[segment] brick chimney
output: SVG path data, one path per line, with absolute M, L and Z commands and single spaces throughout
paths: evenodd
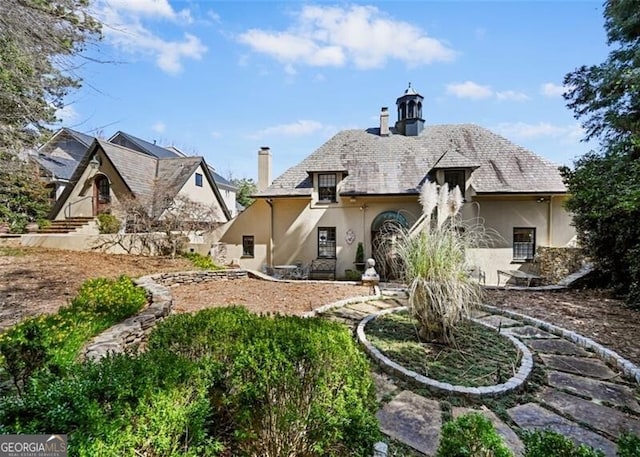
M 388 136 L 390 135 L 389 126 L 389 118 L 388 107 L 383 107 L 381 108 L 380 119 L 380 136 Z
M 271 155 L 269 147 L 263 146 L 258 152 L 258 176 L 257 189 L 259 192 L 264 190 L 271 185 Z

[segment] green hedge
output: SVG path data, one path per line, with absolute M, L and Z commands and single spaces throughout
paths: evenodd
M 443 426 L 440 444 L 436 456 L 439 457 L 511 457 L 513 455 L 496 431 L 492 423 L 485 417 L 479 413 L 468 413 L 448 422 Z
M 379 438 L 372 383 L 366 359 L 357 348 L 348 331 L 341 326 L 316 319 L 254 316 L 241 308 L 223 308 L 169 317 L 155 329 L 144 354 L 110 356 L 97 363 L 79 364 L 65 376 L 59 378 L 45 371 L 33 375 L 22 397 L 13 396 L 0 406 L 0 433 L 41 433 L 55 431 L 69 434 L 70 456 L 120 455 L 189 456 L 231 455 L 236 456 L 369 456 L 374 442 Z

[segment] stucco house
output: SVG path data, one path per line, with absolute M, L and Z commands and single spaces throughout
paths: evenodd
M 52 197 L 54 201 L 59 199 L 85 154 L 96 138 L 68 128 L 62 128 L 40 147 L 32 157 L 39 167 L 41 176 L 47 181 L 52 189 Z M 106 141 L 159 159 L 178 158 L 184 158 L 188 156 L 175 146 L 163 147 L 119 130 Z M 207 164 L 210 173 L 232 217 L 237 213 L 237 206 L 236 201 L 237 189 L 231 182 L 219 175 L 211 165 Z
M 528 270 L 539 246 L 562 247 L 569 245 L 575 237 L 570 215 L 563 206 L 567 192 L 556 165 L 482 127 L 470 124 L 454 125 L 428 125 L 423 118 L 423 97 L 410 87 L 397 100 L 397 121 L 394 127 L 389 127 L 389 110 L 383 106 L 378 127 L 362 130 L 347 130 L 339 132 L 309 156 L 270 183 L 271 152 L 267 147 L 258 151 L 259 170 L 257 195 L 254 204 L 225 226 L 219 240 L 227 257 L 239 258 L 241 266 L 258 269 L 267 266 L 300 262 L 307 264 L 318 258 L 335 259 L 336 277 L 342 277 L 346 269 L 353 269 L 357 244 L 363 242 L 366 257 L 375 255 L 381 227 L 390 220 L 409 229 L 418 219 L 422 211 L 418 199 L 421 186 L 427 181 L 459 186 L 465 199 L 461 218 L 481 223 L 494 234 L 487 246 L 469 251 L 470 262 L 489 284 L 497 283 L 497 270 Z
M 92 217 L 110 210 L 128 199 L 134 199 L 149 207 L 149 212 L 153 204 L 162 204 L 182 196 L 211 208 L 215 214 L 216 222 L 223 223 L 230 220 L 231 216 L 204 159 L 200 157 L 177 157 L 168 154 L 164 157 L 158 157 L 103 140 L 95 139 L 79 163 L 70 179 L 69 184 L 56 202 L 52 211 L 52 220 L 62 220 L 71 218 Z

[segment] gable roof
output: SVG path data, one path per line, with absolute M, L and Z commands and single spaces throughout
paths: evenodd
M 449 125 L 427 125 L 419 136 L 403 136 L 394 131 L 388 136 L 380 136 L 377 129 L 341 131 L 301 162 L 287 170 L 266 189 L 255 195 L 259 197 L 296 196 L 310 196 L 313 188 L 310 173 L 322 171 L 347 171 L 347 175 L 341 182 L 340 194 L 363 195 L 388 195 L 417 194 L 428 173 L 434 168 L 470 168 L 475 170 L 471 175 L 471 185 L 477 193 L 565 193 L 566 189 L 556 165 L 486 129 L 473 124 Z
M 226 219 L 231 219 L 231 215 L 213 179 L 208 171 L 208 167 L 202 157 L 183 157 L 159 158 L 115 144 L 101 140 L 95 139 L 71 177 L 71 185 L 67 187 L 53 209 L 51 214 L 56 214 L 79 180 L 92 158 L 101 150 L 114 169 L 130 192 L 137 198 L 146 199 L 152 198 L 156 183 L 160 182 L 167 197 L 174 198 L 200 165 L 203 170 Z
M 33 156 L 33 159 L 43 168 L 52 174 L 55 179 L 69 180 L 73 174 L 74 171 L 78 165 L 78 161 L 71 159 L 67 159 L 60 157 L 54 157 L 41 154 L 37 156 Z
M 118 131 L 108 140 L 110 143 L 117 144 L 136 150 L 139 152 L 147 154 L 157 158 L 174 158 L 184 156 L 172 150 L 157 145 L 124 132 Z

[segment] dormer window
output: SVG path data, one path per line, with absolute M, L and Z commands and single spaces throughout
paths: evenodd
M 337 187 L 336 183 L 337 181 L 336 174 L 318 174 L 318 201 L 323 202 L 336 202 Z
M 460 169 L 456 170 L 444 170 L 444 182 L 448 184 L 449 189 L 451 190 L 458 186 L 462 194 L 463 198 L 465 198 L 466 181 L 465 170 Z

